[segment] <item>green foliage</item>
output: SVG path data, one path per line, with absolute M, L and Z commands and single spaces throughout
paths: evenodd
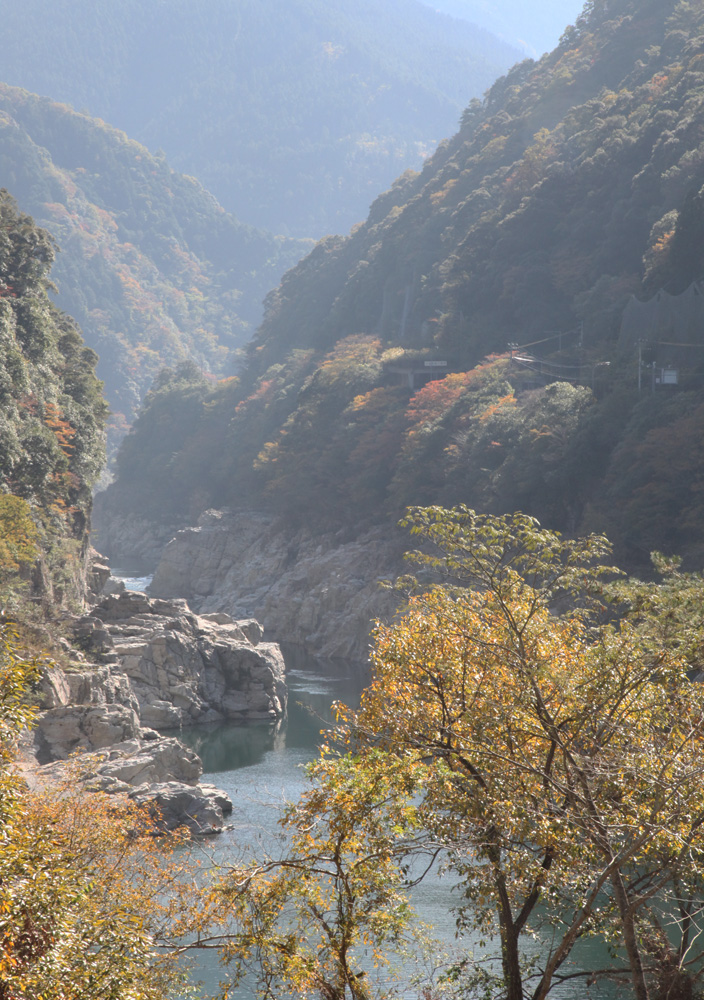
M 49 274 L 55 251 L 50 237 L 19 211 L 5 190 L 0 195 L 0 504 L 2 584 L 5 591 L 9 576 L 21 569 L 25 576 L 37 553 L 44 560 L 55 551 L 58 575 L 72 574 L 78 587 L 62 585 L 63 596 L 80 593 L 79 562 L 91 504 L 91 491 L 104 462 L 104 425 L 107 409 L 94 371 L 98 356 L 85 346 L 73 321 L 51 304 Z M 52 567 L 47 564 L 43 587 L 50 598 Z
M 277 238 L 242 224 L 222 209 L 194 179 L 174 172 L 164 160 L 101 121 L 73 112 L 70 107 L 0 84 L 0 158 L 7 183 L 20 205 L 53 234 L 62 250 L 53 269 L 60 304 L 80 325 L 87 343 L 100 354 L 99 369 L 111 408 L 111 442 L 114 447 L 136 414 L 137 408 L 160 368 L 191 358 L 210 371 L 221 372 L 231 366 L 234 352 L 245 344 L 261 315 L 261 300 L 283 271 L 301 255 L 305 243 Z
M 209 503 L 266 506 L 297 523 L 338 528 L 396 516 L 409 504 L 463 502 L 494 513 L 519 508 L 564 531 L 607 529 L 623 561 L 646 567 L 651 548 L 697 552 L 701 519 L 697 433 L 701 388 L 678 401 L 645 392 L 637 398 L 636 352 L 617 342 L 621 315 L 631 293 L 646 295 L 663 285 L 674 293 L 703 273 L 701 116 L 704 105 L 703 15 L 697 4 L 621 1 L 591 4 L 552 54 L 516 66 L 469 109 L 463 127 L 417 174 L 407 173 L 373 204 L 368 220 L 345 238 L 329 237 L 288 274 L 268 299 L 265 320 L 250 345 L 231 414 L 221 409 L 221 437 L 206 490 Z M 555 383 L 509 365 L 505 347 L 515 341 L 562 366 L 563 380 Z M 180 439 L 173 462 L 187 480 L 187 454 L 216 425 L 212 413 Z M 163 495 L 187 517 L 192 515 L 195 498 L 171 479 Z M 424 360 L 445 359 L 449 374 L 422 386 Z M 121 475 L 121 505 L 140 510 L 139 488 Z M 375 363 L 360 366 L 350 344 L 375 343 Z M 150 450 L 140 432 L 131 446 Z M 415 389 L 408 388 L 408 371 L 419 377 Z M 557 330 L 568 331 L 557 354 Z

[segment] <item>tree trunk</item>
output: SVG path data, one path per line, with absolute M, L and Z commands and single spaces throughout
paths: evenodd
M 524 1000 L 518 945 L 520 935 L 516 928 L 511 909 L 510 902 L 503 877 L 499 874 L 495 881 L 499 897 L 499 917 L 501 940 L 502 964 L 504 983 L 506 991 L 504 1000 Z
M 649 993 L 642 964 L 637 938 L 634 915 L 630 907 L 620 871 L 616 870 L 612 875 L 611 880 L 623 926 L 624 941 L 630 967 L 635 996 L 636 1000 L 650 1000 Z

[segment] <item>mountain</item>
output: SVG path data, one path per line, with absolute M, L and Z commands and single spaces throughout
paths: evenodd
M 16 614 L 20 597 L 31 587 L 33 600 L 45 610 L 52 604 L 80 600 L 85 583 L 85 561 L 92 488 L 104 461 L 104 423 L 107 410 L 94 369 L 98 357 L 84 344 L 74 321 L 51 303 L 49 274 L 54 256 L 52 239 L 21 212 L 6 191 L 0 191 L 0 598 L 3 620 Z M 36 623 L 39 619 L 37 604 L 25 614 Z
M 211 505 L 266 506 L 290 523 L 349 531 L 396 516 L 408 503 L 465 503 L 492 511 L 522 509 L 564 531 L 604 530 L 617 541 L 624 561 L 646 564 L 650 549 L 686 550 L 692 560 L 704 550 L 704 335 L 704 207 L 704 10 L 700 3 L 672 0 L 595 0 L 554 51 L 536 63 L 527 59 L 494 85 L 484 100 L 469 104 L 460 131 L 429 160 L 421 173 L 407 172 L 373 204 L 367 222 L 347 236 L 324 240 L 284 278 L 248 351 L 249 363 L 240 380 L 208 387 L 196 372 L 176 372 L 153 392 L 119 458 L 120 477 L 112 495 L 123 510 L 157 508 L 161 500 L 185 518 Z M 191 408 L 169 440 L 168 463 L 155 444 L 154 427 L 169 421 L 186 398 Z
M 541 0 L 537 3 L 528 4 L 515 0 L 424 0 L 427 5 L 438 11 L 478 25 L 510 43 L 525 50 L 526 54 L 535 57 L 553 48 L 567 26 L 573 23 L 582 12 L 583 0 Z
M 67 107 L 7 85 L 0 85 L 0 178 L 25 210 L 52 233 L 61 249 L 53 271 L 58 304 L 79 322 L 87 342 L 100 356 L 99 370 L 111 408 L 112 441 L 116 442 L 134 416 L 144 394 L 161 367 L 190 357 L 207 370 L 226 372 L 234 351 L 245 345 L 261 316 L 261 303 L 268 289 L 277 283 L 282 272 L 302 254 L 305 244 L 275 237 L 242 224 L 229 214 L 193 179 L 173 172 L 162 155 L 156 157 L 119 131 Z
M 63 102 L 112 123 L 153 150 L 163 149 L 174 168 L 196 176 L 227 208 L 252 225 L 306 237 L 344 231 L 365 216 L 372 198 L 406 166 L 418 166 L 441 138 L 455 128 L 462 108 L 472 96 L 480 95 L 520 54 L 482 29 L 441 16 L 415 0 L 215 0 L 25 0 L 0 0 L 3 33 L 0 48 L 0 79 Z

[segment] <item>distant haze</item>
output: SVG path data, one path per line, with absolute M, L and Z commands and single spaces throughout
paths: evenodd
M 584 7 L 583 0 L 502 0 L 421 0 L 429 7 L 480 26 L 497 35 L 510 44 L 524 48 L 528 55 L 535 57 L 553 49 L 566 26 L 574 22 Z
M 240 220 L 279 233 L 318 237 L 331 232 L 344 232 L 366 217 L 370 203 L 408 167 L 418 168 L 439 141 L 455 133 L 462 110 L 522 55 L 520 51 L 473 24 L 453 21 L 412 0 L 155 0 L 1 0 L 0 81 L 67 103 L 122 129 L 153 151 L 163 149 L 172 167 L 195 176 Z

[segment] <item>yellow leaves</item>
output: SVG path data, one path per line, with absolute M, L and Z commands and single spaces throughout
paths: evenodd
M 348 741 L 364 769 L 371 747 L 381 747 L 416 771 L 417 821 L 459 859 L 466 849 L 472 861 L 452 863 L 465 875 L 480 913 L 494 905 L 501 916 L 505 893 L 518 910 L 535 903 L 544 889 L 563 902 L 573 898 L 578 913 L 588 913 L 609 886 L 615 856 L 635 909 L 649 905 L 647 892 L 640 896 L 643 873 L 652 864 L 665 886 L 695 846 L 701 851 L 704 837 L 695 818 L 704 812 L 704 692 L 686 676 L 688 650 L 701 649 L 701 628 L 692 636 L 692 619 L 683 608 L 700 606 L 704 596 L 703 580 L 680 577 L 665 587 L 625 584 L 608 591 L 599 583 L 602 570 L 590 560 L 609 551 L 603 539 L 564 541 L 521 515 L 499 518 L 436 508 L 411 510 L 407 521 L 415 532 L 437 543 L 443 556 L 416 559 L 423 565 L 476 581 L 476 590 L 447 585 L 410 597 L 404 616 L 391 625 L 376 627 L 373 679 L 358 713 L 338 713 L 349 725 Z M 554 613 L 555 595 L 563 589 L 583 605 L 579 612 Z M 611 600 L 619 601 L 620 620 L 604 621 L 603 608 Z M 635 611 L 629 616 L 625 596 Z M 599 596 L 591 605 L 590 590 Z
M 360 981 L 364 948 L 373 947 L 377 961 L 384 959 L 380 946 L 398 940 L 410 916 L 396 845 L 411 835 L 417 826 L 415 809 L 409 798 L 414 786 L 405 761 L 391 759 L 381 752 L 372 752 L 362 760 L 352 755 L 339 757 L 328 749 L 309 769 L 312 785 L 301 801 L 288 809 L 283 820 L 291 839 L 284 858 L 234 868 L 216 891 L 226 896 L 235 926 L 229 940 L 228 953 L 235 966 L 235 980 L 252 961 L 258 963 L 261 983 L 276 983 L 276 995 L 341 995 Z
M 15 572 L 20 569 L 20 565 L 33 562 L 37 555 L 37 543 L 38 532 L 31 515 L 29 504 L 22 498 L 9 494 L 0 494 L 0 571 Z
M 52 1000 L 163 1000 L 182 981 L 174 947 L 181 944 L 180 937 L 198 926 L 199 914 L 194 913 L 193 873 L 186 873 L 182 861 L 172 854 L 181 839 L 155 838 L 153 824 L 146 812 L 99 795 L 77 792 L 70 775 L 65 786 L 33 795 L 7 771 L 15 739 L 31 717 L 31 709 L 22 701 L 28 685 L 36 677 L 36 665 L 22 657 L 12 633 L 5 626 L 0 633 L 0 719 L 2 755 L 0 776 L 0 978 L 5 996 Z
M 542 902 L 554 918 L 550 953 L 538 964 L 539 996 L 546 997 L 557 969 L 578 937 L 594 932 L 618 946 L 624 922 L 636 916 L 646 928 L 655 884 L 659 896 L 686 884 L 693 900 L 702 897 L 704 844 L 704 686 L 689 680 L 687 668 L 701 653 L 704 581 L 669 567 L 666 584 L 603 584 L 605 539 L 565 540 L 521 514 L 499 518 L 436 508 L 410 510 L 407 521 L 416 533 L 435 544 L 441 555 L 416 560 L 453 581 L 412 596 L 402 617 L 375 630 L 374 676 L 358 711 L 336 704 L 337 729 L 309 771 L 312 787 L 283 817 L 291 848 L 283 858 L 236 869 L 220 888 L 238 925 L 229 949 L 239 968 L 258 960 L 263 983 L 300 995 L 346 995 L 358 978 L 360 948 L 387 949 L 405 934 L 409 913 L 403 889 L 407 859 L 446 851 L 446 867 L 461 881 L 461 920 L 489 933 L 494 919 L 501 930 L 504 956 L 537 927 Z
M 440 205 L 447 197 L 458 182 L 458 178 L 451 178 L 450 180 L 446 181 L 442 188 L 430 195 L 430 200 L 433 205 L 436 206 Z

